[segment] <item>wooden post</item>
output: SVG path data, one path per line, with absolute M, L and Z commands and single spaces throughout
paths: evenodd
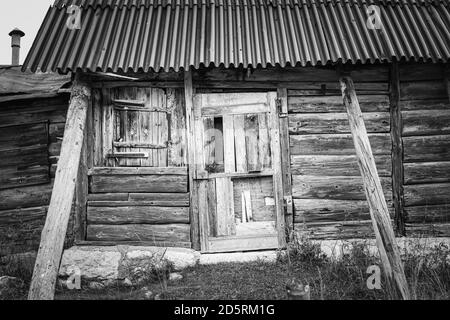
M 340 81 L 344 103 L 346 107 L 357 156 L 359 166 L 363 180 L 365 193 L 367 198 L 374 230 L 385 274 L 389 285 L 396 289 L 400 295 L 405 300 L 410 300 L 410 294 L 405 275 L 394 233 L 391 223 L 387 205 L 383 192 L 366 129 L 352 79 L 348 76 L 341 76 Z
M 90 89 L 81 83 L 76 79 L 73 86 L 71 100 L 68 110 L 63 142 L 62 144 L 60 157 L 45 225 L 41 237 L 41 242 L 35 266 L 29 293 L 28 300 L 52 300 L 54 297 L 54 291 L 57 278 L 72 205 L 75 192 L 75 188 L 79 167 L 84 138 L 86 121 L 90 99 Z
M 402 124 L 402 116 L 399 103 L 400 97 L 400 89 L 398 63 L 393 61 L 390 74 L 390 107 L 391 129 L 390 129 L 392 144 L 391 158 L 392 164 L 392 180 L 393 200 L 395 212 L 395 221 L 397 229 L 397 233 L 404 236 L 406 232 L 405 227 L 404 193 L 403 184 L 404 179 L 403 158 Z
M 187 140 L 187 147 L 189 171 L 190 204 L 190 215 L 191 237 L 192 247 L 196 250 L 200 250 L 200 236 L 199 227 L 198 206 L 197 187 L 194 183 L 194 177 L 196 162 L 194 154 L 195 152 L 195 144 L 193 140 L 194 121 L 193 112 L 193 96 L 194 94 L 192 78 L 192 73 L 189 69 L 184 75 L 186 115 L 186 130 L 188 139 Z

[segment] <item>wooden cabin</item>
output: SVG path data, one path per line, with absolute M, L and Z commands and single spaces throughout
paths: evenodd
M 450 236 L 450 70 L 450 4 L 443 0 L 140 0 L 130 1 L 56 0 L 49 10 L 22 69 L 73 75 L 74 81 L 64 141 L 56 139 L 62 134 L 67 97 L 58 97 L 53 101 L 28 100 L 23 105 L 47 116 L 39 126 L 22 122 L 40 122 L 26 111 L 18 116 L 5 117 L 3 112 L 17 113 L 15 101 L 0 107 L 0 148 L 15 151 L 0 154 L 0 167 L 13 156 L 13 168 L 27 159 L 42 158 L 42 171 L 48 172 L 63 143 L 57 174 L 44 236 L 57 229 L 63 238 L 69 219 L 76 244 L 90 246 L 140 245 L 188 247 L 203 252 L 225 252 L 270 249 L 283 247 L 294 229 L 306 233 L 313 239 L 343 239 L 373 237 L 373 227 L 340 83 L 344 75 L 354 86 L 346 88 L 357 96 L 383 192 L 397 236 Z M 43 215 L 44 201 L 33 202 L 34 189 L 51 193 L 51 174 L 31 178 L 37 186 L 16 189 L 14 168 L 5 178 L 2 170 L 0 229 L 9 216 L 23 217 L 21 228 L 28 228 L 28 216 Z M 368 28 L 372 5 L 380 10 L 381 28 Z M 70 15 L 80 15 L 80 28 L 67 26 Z M 73 220 L 66 212 L 73 207 Z M 71 5 L 79 6 L 77 10 L 66 10 Z M 60 106 L 53 117 L 53 105 Z

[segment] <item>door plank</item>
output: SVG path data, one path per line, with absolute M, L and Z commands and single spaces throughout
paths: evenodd
M 236 172 L 242 173 L 247 172 L 247 158 L 245 138 L 245 115 L 235 115 L 234 118 L 235 143 L 236 170 Z
M 259 130 L 258 115 L 252 114 L 248 114 L 245 118 L 245 132 L 246 142 L 247 162 L 247 166 L 248 172 L 258 172 L 262 169 L 259 152 Z
M 235 159 L 234 126 L 234 121 L 233 117 L 229 115 L 225 115 L 223 118 L 223 129 L 224 161 L 225 173 L 235 172 Z

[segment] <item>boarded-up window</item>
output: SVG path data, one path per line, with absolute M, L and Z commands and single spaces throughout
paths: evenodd
M 11 126 L 0 128 L 0 189 L 47 183 L 50 179 L 49 174 L 48 143 L 48 123 L 36 123 L 23 125 Z

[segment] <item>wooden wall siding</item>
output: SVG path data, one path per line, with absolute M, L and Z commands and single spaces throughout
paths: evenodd
M 450 116 L 450 103 L 444 71 L 444 65 L 409 65 L 400 67 L 400 108 L 403 120 L 402 136 L 404 149 L 404 194 L 406 218 L 406 235 L 450 236 L 450 128 L 449 124 Z
M 313 238 L 337 238 L 364 237 L 372 234 L 371 220 L 361 177 L 355 154 L 354 145 L 342 96 L 326 96 L 306 97 L 296 90 L 288 90 L 289 123 L 292 181 L 295 211 L 294 222 L 297 228 L 306 227 Z M 372 95 L 362 94 L 358 96 L 384 191 L 392 217 L 396 216 L 392 206 L 392 171 L 391 154 L 392 142 L 390 134 L 389 96 L 377 94 Z M 377 85 L 379 89 L 385 85 Z
M 5 254 L 37 250 L 39 246 L 41 232 L 45 222 L 46 214 L 51 195 L 60 149 L 60 142 L 63 136 L 68 103 L 68 96 L 63 94 L 50 98 L 38 98 L 30 100 L 12 100 L 0 103 L 0 246 L 0 255 Z M 73 213 L 67 235 L 66 245 L 70 245 L 73 241 Z

